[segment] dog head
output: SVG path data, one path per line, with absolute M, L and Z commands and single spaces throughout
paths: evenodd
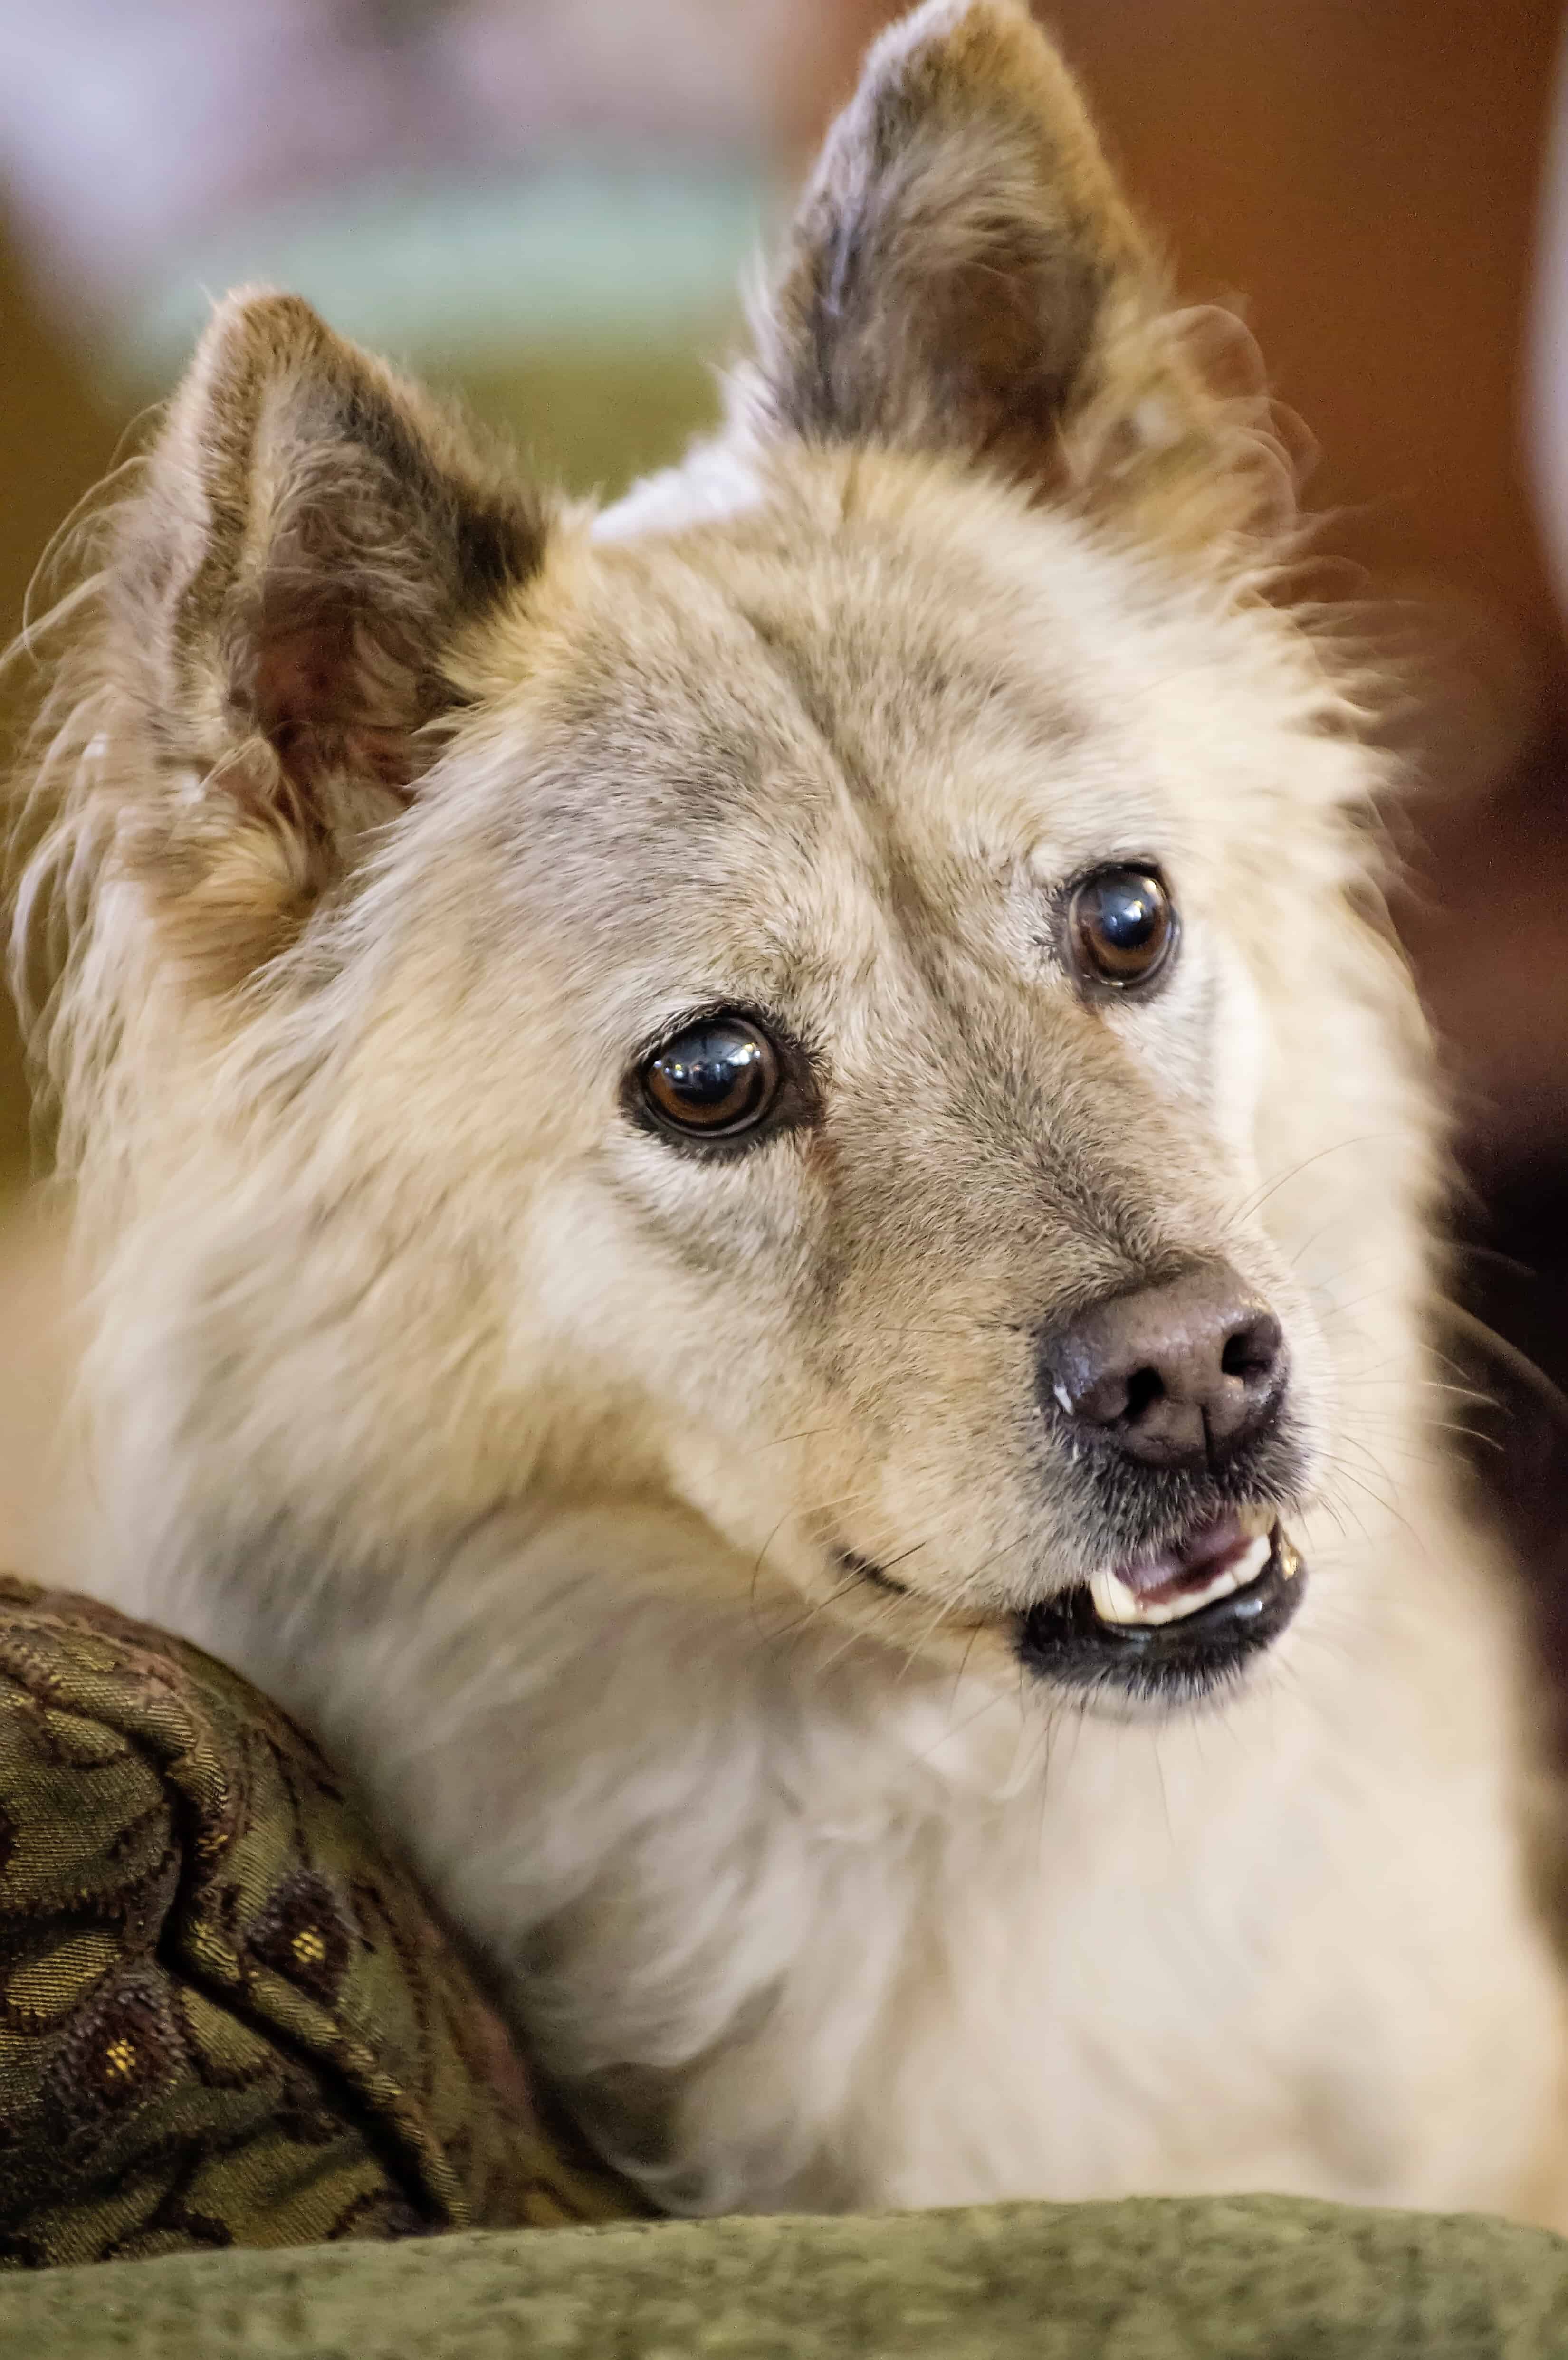
M 108 1321 L 124 1377 L 116 1416 L 164 1498 L 203 1499 L 209 1536 L 285 1513 L 334 1550 L 381 1559 L 519 1502 L 669 1503 L 719 1542 L 703 1561 L 738 1612 L 792 1600 L 882 1645 L 1114 1696 L 1192 1692 L 1237 1669 L 1285 1626 L 1304 1587 L 1287 1527 L 1312 1513 L 1358 1381 L 1411 1368 L 1429 1145 L 1403 974 L 1365 917 L 1367 761 L 1320 640 L 1267 595 L 1280 545 L 1280 470 L 1255 402 L 1212 390 L 1057 59 L 1014 0 L 935 0 L 879 42 L 807 192 L 721 442 L 600 519 L 549 506 L 292 298 L 241 295 L 222 306 L 117 533 L 73 724 L 52 742 L 72 781 L 34 881 L 92 885 L 48 1031 L 83 1163 L 115 1175 Z

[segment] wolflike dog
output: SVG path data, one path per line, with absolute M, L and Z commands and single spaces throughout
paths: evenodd
M 1442 1134 L 1413 991 L 1380 917 L 1366 683 L 1286 591 L 1293 528 L 1265 402 L 1221 383 L 1108 172 L 1070 80 L 1018 0 L 932 0 L 881 39 L 809 184 L 717 439 L 602 516 L 548 500 L 411 387 L 280 293 L 226 300 L 69 611 L 29 771 L 18 948 L 96 1278 L 90 1377 L 107 1513 L 93 1584 L 239 1664 L 343 1757 L 497 1977 L 520 2033 L 589 2137 L 667 2209 L 904 2207 L 1007 2196 L 1265 2189 L 1563 2220 L 1563 1997 L 1540 1892 L 1539 1763 L 1507 1580 L 1450 1465 L 1433 1315 Z

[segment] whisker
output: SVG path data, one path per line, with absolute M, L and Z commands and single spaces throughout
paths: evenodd
M 1439 1298 L 1442 1315 L 1485 1349 L 1494 1354 L 1503 1365 L 1532 1392 L 1538 1402 L 1547 1408 L 1564 1431 L 1568 1433 L 1568 1395 L 1521 1349 L 1471 1311 L 1446 1297 Z
M 1227 1225 L 1234 1225 L 1253 1218 L 1277 1192 L 1302 1173 L 1330 1156 L 1360 1146 L 1372 1144 L 1393 1134 L 1364 1134 L 1334 1142 L 1304 1158 L 1254 1192 L 1226 1217 Z

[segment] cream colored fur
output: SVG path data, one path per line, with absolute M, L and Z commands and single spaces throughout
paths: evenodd
M 288 298 L 225 304 L 92 585 L 42 732 L 30 809 L 42 816 L 18 933 L 97 1266 L 98 1587 L 240 1664 L 343 1757 L 498 1974 L 520 2028 L 599 2141 L 671 2207 L 865 2206 L 1248 2187 L 1561 2215 L 1563 1990 L 1533 1901 L 1524 1819 L 1531 1775 L 1508 1591 L 1448 1465 L 1443 1375 L 1428 1345 L 1437 1123 L 1411 988 L 1376 917 L 1371 759 L 1327 643 L 1272 597 L 1280 474 L 1256 403 L 1212 395 L 1057 61 L 1012 0 L 937 0 L 881 43 L 810 192 L 723 442 L 602 519 L 550 512 Z M 1299 1616 L 1245 1684 L 1192 1710 L 1142 1715 L 1026 1680 L 1010 1644 L 1021 1611 L 1095 1569 L 1109 1546 L 1034 1404 L 1038 1329 L 1150 1267 L 1223 1251 L 1285 1322 L 1307 1479 L 1286 1513 L 1310 1569 Z M 718 1001 L 771 1011 L 818 1059 L 821 1120 L 729 1163 L 695 1160 L 628 1119 L 623 1078 L 661 1028 Z M 1184 914 L 1179 967 L 1150 1002 L 1086 1003 L 1063 970 L 1050 911 L 1086 866 L 1141 855 L 1162 862 Z M 899 1568 L 905 1596 L 846 1578 L 835 1547 Z

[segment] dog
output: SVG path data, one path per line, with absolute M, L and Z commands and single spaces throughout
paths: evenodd
M 15 958 L 95 1277 L 88 1372 L 105 1513 L 87 1579 L 242 1666 L 344 1761 L 493 1977 L 521 2040 L 597 2147 L 667 2211 L 870 2208 L 1253 2189 L 1565 2222 L 1563 1980 L 1545 1897 L 1545 1783 L 1513 1592 L 1447 1448 L 1449 1389 L 1431 1339 L 1446 1154 L 1430 1049 L 1385 919 L 1367 683 L 1321 617 L 1291 604 L 1288 488 L 1262 396 L 1220 382 L 1105 163 L 1069 75 L 1019 0 L 932 0 L 883 35 L 806 189 L 716 437 L 602 515 L 549 498 L 427 398 L 281 293 L 225 300 L 70 611 L 27 776 Z

